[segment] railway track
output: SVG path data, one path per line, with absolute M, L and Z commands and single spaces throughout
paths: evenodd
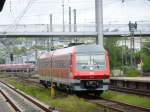
M 83 95 L 85 96 L 78 96 L 84 98 L 86 100 L 92 103 L 94 103 L 99 106 L 102 107 L 104 112 L 108 112 L 112 111 L 119 112 L 150 112 L 150 108 L 143 107 L 132 105 L 127 104 L 118 102 L 116 101 L 112 101 L 100 98 L 101 97 L 97 97 L 92 95 L 85 95 L 87 96 Z M 27 79 L 27 83 L 38 83 L 35 81 L 28 81 Z
M 140 90 L 128 88 L 122 87 L 109 86 L 109 90 L 121 92 L 129 93 L 143 96 L 150 97 L 150 92 L 148 91 Z
M 99 97 L 92 95 L 79 95 L 79 97 L 85 98 L 83 99 L 90 101 L 88 102 L 94 103 L 99 106 L 102 107 L 103 107 L 104 111 L 105 112 L 105 111 L 107 112 L 106 110 L 110 110 L 108 112 L 110 111 L 111 110 L 118 112 L 150 112 L 150 108 L 142 107 L 129 104 L 119 102 L 115 101 L 107 100 L 100 97 Z M 30 81 L 33 83 L 37 83 L 38 82 Z M 147 95 L 145 94 L 139 94 L 142 95 Z M 135 91 L 133 92 L 136 94 L 137 94 Z M 123 92 L 125 92 L 124 90 Z
M 7 101 L 3 95 L 2 94 L 0 90 L 0 106 L 1 104 L 0 108 L 0 112 L 14 112 L 14 109 L 11 108 L 9 104 L 10 103 L 5 102 Z
M 29 96 L 22 92 L 7 84 L 1 81 L 0 82 L 0 92 L 1 94 L 11 106 L 14 110 L 16 112 L 55 112 L 53 111 L 57 112 L 59 112 L 54 109 L 55 108 L 51 108 L 41 103 Z
M 88 95 L 84 96 L 79 96 L 81 97 L 88 101 L 97 105 L 101 107 L 102 107 L 104 112 L 108 112 L 112 111 L 119 112 L 150 112 L 150 108 L 142 107 L 129 104 L 119 102 L 115 101 L 108 100 L 98 97 L 91 95 Z

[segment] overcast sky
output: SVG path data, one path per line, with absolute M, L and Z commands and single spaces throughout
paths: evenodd
M 3 10 L 0 14 L 0 24 L 12 24 L 16 23 L 25 24 L 48 24 L 49 22 L 49 14 L 52 13 L 53 15 L 53 20 L 54 24 L 61 24 L 62 22 L 62 0 L 6 0 L 6 3 Z M 103 4 L 104 12 L 103 10 L 104 16 L 104 23 L 128 23 L 128 21 L 143 21 L 150 22 L 150 1 L 146 0 L 125 0 L 125 3 L 120 2 L 123 0 L 103 0 Z M 65 23 L 68 24 L 68 7 L 71 6 L 73 11 L 73 9 L 77 9 L 77 23 L 80 24 L 85 24 L 94 23 L 95 21 L 95 0 L 64 0 L 65 2 Z M 73 13 L 72 16 L 73 18 Z

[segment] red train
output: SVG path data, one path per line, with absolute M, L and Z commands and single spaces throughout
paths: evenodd
M 80 92 L 83 91 L 95 93 L 102 93 L 103 91 L 108 89 L 108 87 L 110 76 L 109 60 L 108 53 L 105 49 L 97 45 L 77 45 L 79 46 L 75 46 L 57 50 L 51 52 L 40 56 L 38 62 L 38 70 L 40 77 L 40 82 L 45 85 L 50 85 L 51 81 L 58 87 L 60 87 L 68 90 Z
M 0 72 L 3 73 L 30 73 L 34 71 L 35 69 L 35 67 L 31 64 L 0 64 Z

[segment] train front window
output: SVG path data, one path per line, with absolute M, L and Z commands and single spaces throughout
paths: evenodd
M 93 71 L 104 70 L 106 68 L 105 55 L 103 54 L 89 55 L 82 55 L 84 54 L 80 55 L 78 54 L 76 57 L 76 66 L 77 70 L 82 71 Z

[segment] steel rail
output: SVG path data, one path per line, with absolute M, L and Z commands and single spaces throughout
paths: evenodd
M 116 103 L 120 105 L 130 107 L 131 108 L 140 110 L 144 112 L 150 112 L 150 108 L 138 106 L 129 104 L 116 101 L 115 101 L 104 99 L 104 100 Z
M 104 99 L 103 98 L 92 95 L 85 95 L 87 96 L 82 96 L 80 97 L 86 100 L 99 106 L 101 106 L 107 109 L 109 109 L 119 112 L 128 112 L 124 109 L 127 108 L 129 109 L 134 111 L 133 112 L 135 111 L 133 110 L 138 110 L 140 112 L 150 112 L 150 108 L 138 106 L 129 104 L 116 101 L 115 101 Z
M 110 85 L 109 90 L 121 92 L 129 93 L 143 96 L 150 97 L 150 93 L 148 91 L 144 91 L 135 89 L 126 88 L 120 87 L 111 86 Z
M 20 95 L 26 99 L 31 102 L 35 105 L 41 109 L 45 112 L 53 112 L 55 109 L 51 107 L 47 107 L 41 104 L 33 99 L 22 92 L 16 89 L 12 86 L 10 86 L 10 85 L 5 83 L 2 81 L 0 81 L 0 82 L 6 86 Z M 20 112 L 20 111 L 19 110 L 19 112 Z
M 20 110 L 19 107 L 17 107 L 13 101 L 5 94 L 5 92 L 0 89 L 0 92 L 2 95 L 11 106 L 16 112 L 21 112 L 21 108 Z

